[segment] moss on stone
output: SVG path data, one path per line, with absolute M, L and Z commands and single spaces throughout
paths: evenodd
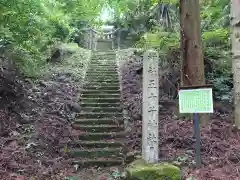
M 127 180 L 167 180 L 165 179 L 172 180 L 180 180 L 181 178 L 181 172 L 179 168 L 171 164 L 167 163 L 150 164 L 146 164 L 142 161 L 140 160 L 138 160 L 134 162 L 126 169 L 127 173 Z

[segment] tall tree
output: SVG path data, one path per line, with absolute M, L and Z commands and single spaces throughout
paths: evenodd
M 202 49 L 201 44 L 200 19 L 200 9 L 199 0 L 180 0 L 180 16 L 181 38 L 181 59 L 182 57 L 181 64 L 181 86 L 204 85 L 205 83 L 204 66 L 204 62 Z M 207 119 L 207 115 L 201 115 L 201 123 L 205 123 Z
M 240 6 L 240 0 L 231 0 L 231 16 L 232 36 L 231 38 L 232 42 L 232 55 L 233 60 L 232 64 L 234 77 L 234 99 L 235 117 L 235 123 L 237 128 L 240 129 L 240 10 L 239 12 Z
M 180 0 L 180 15 L 181 37 L 181 47 L 182 66 L 181 81 L 182 85 L 187 86 L 205 84 L 204 68 L 203 51 L 202 53 L 201 43 L 200 36 L 201 38 L 200 31 L 200 13 L 199 0 Z

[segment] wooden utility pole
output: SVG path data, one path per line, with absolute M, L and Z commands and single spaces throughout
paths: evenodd
M 180 16 L 181 38 L 181 86 L 205 85 L 204 62 L 203 54 L 201 44 L 201 36 L 200 25 L 201 27 L 200 18 L 200 9 L 199 0 L 180 0 Z M 207 121 L 208 117 L 206 114 L 201 116 L 201 122 L 204 123 Z
M 231 35 L 232 47 L 232 56 L 233 60 L 232 64 L 234 79 L 234 108 L 235 108 L 234 112 L 235 118 L 235 124 L 238 129 L 240 129 L 240 10 L 240 0 L 231 0 L 231 21 L 232 31 Z

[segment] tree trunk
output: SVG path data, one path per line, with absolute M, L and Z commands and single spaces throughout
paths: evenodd
M 204 61 L 203 54 L 201 46 L 201 42 L 200 21 L 200 9 L 199 0 L 180 0 L 180 16 L 181 38 L 181 86 L 203 85 L 205 84 L 204 65 Z M 205 113 L 205 115 L 201 116 L 201 122 L 204 123 L 207 121 L 208 117 Z
M 181 79 L 181 85 L 187 86 L 196 85 L 205 85 L 204 67 L 203 52 L 202 54 L 200 35 L 200 15 L 199 0 L 180 0 L 180 15 L 181 37 L 181 49 L 182 65 L 181 70 L 182 68 Z
M 238 129 L 240 129 L 240 10 L 239 12 L 240 6 L 240 0 L 231 0 L 231 18 L 232 34 L 231 38 L 232 42 L 232 56 L 233 60 L 232 65 L 234 77 L 234 108 L 235 108 L 234 112 L 235 118 L 235 124 Z

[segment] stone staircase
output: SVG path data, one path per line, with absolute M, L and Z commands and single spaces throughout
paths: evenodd
M 122 108 L 120 102 L 120 90 L 116 68 L 115 57 L 115 51 L 102 53 L 96 52 L 93 56 L 86 76 L 84 88 L 81 100 L 81 105 L 82 109 L 80 113 L 72 124 L 73 128 L 84 132 L 79 136 L 79 140 L 68 143 L 68 155 L 74 158 L 73 165 L 77 164 L 80 168 L 90 166 L 99 166 L 120 165 L 124 163 L 126 151 L 125 152 L 124 140 L 126 136 L 124 129 L 124 122 Z

